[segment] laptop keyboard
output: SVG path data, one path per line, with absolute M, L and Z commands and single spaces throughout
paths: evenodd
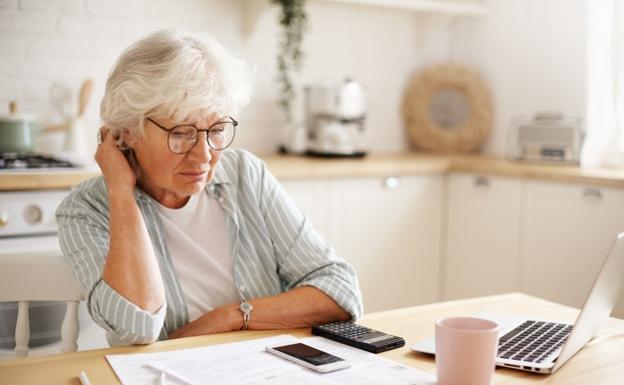
M 572 329 L 572 325 L 548 322 L 530 320 L 525 322 L 499 339 L 498 354 L 499 358 L 530 362 L 541 363 L 564 344 Z

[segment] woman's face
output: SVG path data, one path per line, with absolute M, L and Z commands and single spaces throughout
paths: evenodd
M 168 133 L 147 119 L 145 123 L 144 134 L 136 139 L 130 146 L 134 151 L 137 160 L 142 172 L 139 182 L 140 186 L 151 196 L 166 207 L 175 208 L 181 207 L 187 202 L 190 195 L 200 192 L 213 177 L 215 168 L 220 156 L 220 152 L 212 150 L 208 145 L 205 131 L 199 132 L 196 144 L 189 152 L 182 154 L 176 154 L 170 151 L 168 145 Z M 219 121 L 218 115 L 200 121 L 184 122 L 175 122 L 165 119 L 152 119 L 166 129 L 182 123 L 188 123 L 200 128 L 206 128 Z

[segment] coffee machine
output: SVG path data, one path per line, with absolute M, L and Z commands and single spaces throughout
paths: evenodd
M 362 157 L 366 155 L 366 149 L 364 141 L 366 110 L 365 96 L 362 86 L 348 77 L 339 85 L 325 84 L 305 87 L 305 114 L 307 134 L 307 155 L 326 157 Z

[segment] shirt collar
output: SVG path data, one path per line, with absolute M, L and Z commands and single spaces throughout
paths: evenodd
M 218 162 L 215 169 L 214 176 L 211 182 L 208 183 L 209 186 L 214 185 L 231 184 L 232 182 L 230 179 L 230 177 L 224 168 L 223 164 L 222 162 Z

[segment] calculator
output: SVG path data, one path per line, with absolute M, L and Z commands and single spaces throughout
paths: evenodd
M 315 326 L 312 329 L 312 334 L 325 337 L 332 340 L 374 353 L 378 353 L 401 347 L 405 345 L 405 340 L 400 337 L 388 334 L 346 321 L 341 321 Z

